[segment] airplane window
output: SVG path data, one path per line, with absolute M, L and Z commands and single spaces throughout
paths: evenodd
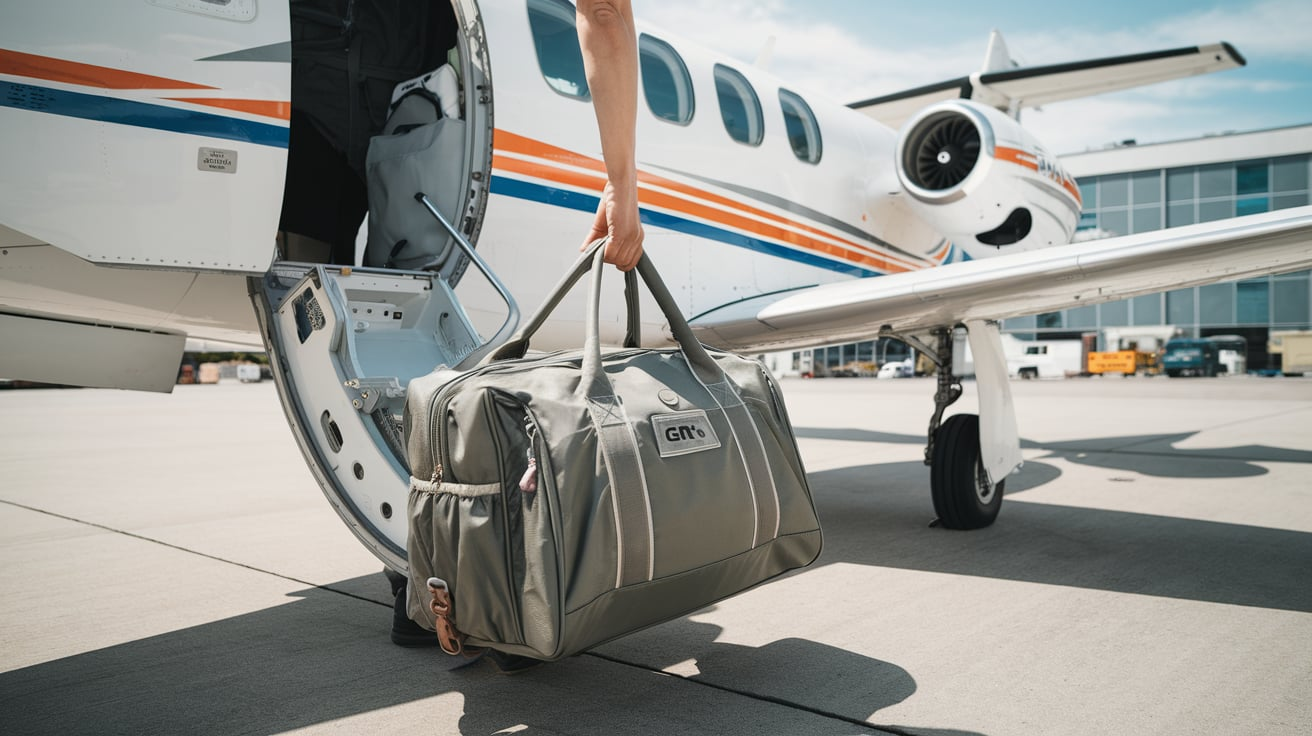
M 821 156 L 821 138 L 817 119 L 805 101 L 796 94 L 780 88 L 779 99 L 783 112 L 787 135 L 795 156 L 800 160 L 809 163 L 818 163 Z
M 565 0 L 528 0 L 529 22 L 540 68 L 548 84 L 560 94 L 585 100 L 590 99 L 582 57 L 575 25 L 575 7 Z
M 691 79 L 685 64 L 675 50 L 666 43 L 644 33 L 639 39 L 641 75 L 647 104 L 657 118 L 685 126 L 691 121 L 694 109 Z
M 747 79 L 741 74 L 727 67 L 717 64 L 714 68 L 717 94 L 724 124 L 727 131 L 733 140 L 750 145 L 759 145 L 763 138 L 763 117 L 759 99 Z

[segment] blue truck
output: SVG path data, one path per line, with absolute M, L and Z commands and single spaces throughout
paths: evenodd
M 1177 377 L 1189 375 L 1211 377 L 1228 371 L 1230 362 L 1236 363 L 1236 373 L 1245 372 L 1242 362 L 1245 349 L 1243 338 L 1232 336 L 1221 336 L 1210 338 L 1173 338 L 1166 343 L 1161 359 L 1161 367 L 1169 377 Z M 1228 362 L 1222 357 L 1229 357 Z M 1226 356 L 1226 351 L 1232 355 Z

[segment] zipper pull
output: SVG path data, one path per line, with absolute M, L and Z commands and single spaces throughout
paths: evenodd
M 522 492 L 529 493 L 533 493 L 538 490 L 537 477 L 537 466 L 536 459 L 530 455 L 528 467 L 519 482 L 519 487 Z
M 536 434 L 536 427 L 526 415 L 525 420 L 525 427 L 529 442 L 528 443 L 527 456 L 528 466 L 519 483 L 519 487 L 522 492 L 529 493 L 536 492 L 538 488 L 537 479 L 537 462 L 534 452 L 533 445 Z
M 442 465 L 439 463 L 435 465 L 429 482 L 440 485 L 442 481 L 443 471 Z

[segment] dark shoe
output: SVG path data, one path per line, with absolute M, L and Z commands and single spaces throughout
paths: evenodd
M 425 647 L 437 647 L 439 643 L 435 633 L 424 628 L 410 619 L 407 614 L 406 607 L 406 589 L 403 577 L 400 590 L 395 591 L 393 620 L 390 636 L 391 640 L 395 645 L 414 648 Z
M 502 674 L 513 675 L 546 663 L 544 661 L 528 657 L 503 653 L 496 650 L 488 650 L 487 655 Z
M 392 595 L 395 598 L 405 587 L 407 583 L 407 576 L 393 570 L 385 567 L 383 572 L 389 583 Z

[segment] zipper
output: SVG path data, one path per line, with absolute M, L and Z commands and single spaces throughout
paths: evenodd
M 525 432 L 529 441 L 527 454 L 536 470 L 537 491 L 523 496 L 526 501 L 532 500 L 532 505 L 525 503 L 525 507 L 541 509 L 540 513 L 545 514 L 546 526 L 545 532 L 550 540 L 556 560 L 555 579 L 556 583 L 555 600 L 548 607 L 553 620 L 553 630 L 558 636 L 563 630 L 565 592 L 564 557 L 565 553 L 561 531 L 562 525 L 555 503 L 557 497 L 552 494 L 554 479 L 550 456 L 546 449 L 540 427 L 527 404 L 521 404 L 524 412 Z M 527 518 L 523 522 L 526 548 L 540 546 L 536 525 L 530 524 Z M 534 530 L 530 540 L 529 529 Z
M 516 586 L 516 568 L 515 543 L 511 518 L 511 503 L 512 497 L 503 480 L 501 484 L 500 503 L 500 512 L 504 533 L 503 552 L 506 562 L 506 589 L 511 598 L 511 615 L 514 628 L 522 645 L 525 638 L 519 610 L 522 605 L 522 591 Z M 507 462 L 502 444 L 499 440 L 501 436 L 496 427 L 495 393 L 485 393 L 483 402 L 484 420 L 490 431 L 494 452 L 496 456 L 496 467 L 504 468 Z M 522 509 L 520 513 L 521 534 L 523 540 L 523 517 Z
M 542 356 L 501 361 L 460 375 L 441 388 L 430 401 L 430 411 L 428 441 L 428 451 L 435 464 L 433 481 L 441 482 L 443 473 L 447 474 L 447 480 L 458 480 L 449 476 L 451 460 L 448 454 L 449 448 L 444 432 L 439 431 L 438 423 L 444 420 L 447 409 L 457 386 L 469 378 L 500 373 L 512 373 L 521 370 L 529 370 L 544 366 L 567 365 L 571 363 L 581 363 L 583 357 L 575 351 L 559 351 Z M 638 348 L 607 354 L 606 359 L 626 358 L 633 355 L 650 352 L 661 352 Z M 668 351 L 678 351 L 677 347 Z M 433 411 L 435 404 L 438 411 Z

